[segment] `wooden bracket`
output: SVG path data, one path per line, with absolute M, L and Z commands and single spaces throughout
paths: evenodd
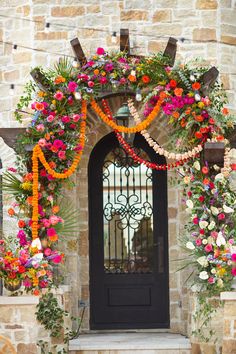
M 34 68 L 30 73 L 33 79 L 36 83 L 37 84 L 41 91 L 48 92 L 50 89 L 50 83 L 47 78 L 43 75 L 39 68 Z
M 123 53 L 123 51 L 127 52 L 128 55 L 130 55 L 130 48 L 129 33 L 129 29 L 120 29 L 120 51 L 122 51 Z
M 205 96 L 208 94 L 211 87 L 212 86 L 213 86 L 219 74 L 219 72 L 216 67 L 211 67 L 207 72 L 202 75 L 200 81 L 204 82 L 203 83 L 201 90 L 202 92 Z
M 87 60 L 82 48 L 82 47 L 78 39 L 79 38 L 74 38 L 74 39 L 70 41 L 70 43 L 74 52 L 75 55 L 79 62 L 81 66 L 85 65 L 87 62 Z
M 206 142 L 204 146 L 204 161 L 206 161 L 211 165 L 218 164 L 216 165 L 223 166 L 224 162 L 225 144 L 222 142 Z
M 164 56 L 168 56 L 170 59 L 171 60 L 170 65 L 173 66 L 175 61 L 176 54 L 177 48 L 177 40 L 175 38 L 171 37 L 169 39 L 166 47 L 163 54 Z

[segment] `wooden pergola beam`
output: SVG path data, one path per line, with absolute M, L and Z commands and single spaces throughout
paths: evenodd
M 42 74 L 39 68 L 34 68 L 30 73 L 30 74 L 35 82 L 37 84 L 41 91 L 48 92 L 50 89 L 50 84 L 46 77 Z
M 130 48 L 129 33 L 129 29 L 120 29 L 120 51 L 125 52 L 129 55 L 130 55 Z
M 87 62 L 87 61 L 86 57 L 84 53 L 81 45 L 78 38 L 75 38 L 70 41 L 70 43 L 71 45 L 74 53 L 81 66 L 85 65 Z
M 177 49 L 177 40 L 175 38 L 171 37 L 170 36 L 166 47 L 163 54 L 164 56 L 168 56 L 169 57 L 171 61 L 170 60 L 170 65 L 172 66 L 174 65 Z
M 200 79 L 203 83 L 201 90 L 204 95 L 206 95 L 208 94 L 211 87 L 212 86 L 214 85 L 215 81 L 216 81 L 219 74 L 219 72 L 217 68 L 213 66 L 212 68 L 211 68 L 201 76 L 201 79 Z
M 26 128 L 0 128 L 0 137 L 2 137 L 5 143 L 9 146 L 14 149 L 17 138 L 19 134 L 24 134 L 26 130 Z

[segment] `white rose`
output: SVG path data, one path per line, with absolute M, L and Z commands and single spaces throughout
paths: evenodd
M 208 261 L 206 257 L 207 256 L 202 256 L 198 258 L 197 261 L 202 267 L 207 267 L 208 265 Z
M 187 248 L 191 250 L 195 249 L 195 245 L 191 242 L 187 242 L 186 245 Z
M 219 231 L 216 241 L 217 246 L 220 247 L 221 245 L 225 245 L 226 243 L 226 241 L 221 231 L 220 233 Z
M 192 179 L 188 176 L 185 176 L 184 178 L 184 182 L 185 184 L 189 184 L 191 180 Z
M 193 165 L 194 168 L 198 171 L 200 171 L 200 167 L 201 169 L 199 161 L 195 161 Z
M 215 216 L 219 214 L 219 212 L 218 208 L 217 208 L 213 206 L 210 207 L 210 208 L 213 215 L 215 215 Z
M 214 238 L 210 236 L 207 238 L 208 245 L 209 244 L 214 244 Z
M 186 206 L 191 209 L 192 209 L 194 205 L 193 204 L 192 200 L 188 199 L 186 202 Z
M 200 271 L 199 278 L 203 280 L 207 280 L 209 277 L 207 272 L 206 271 L 202 271 L 201 273 Z
M 230 213 L 234 212 L 234 209 L 231 208 L 225 205 L 223 205 L 223 209 L 225 213 Z
M 217 284 L 220 288 L 223 287 L 223 280 L 222 279 L 218 279 Z
M 210 231 L 211 229 L 212 231 L 215 226 L 216 225 L 215 221 L 211 221 L 209 225 L 208 224 L 208 228 Z
M 208 243 L 207 239 L 203 239 L 202 242 L 202 244 L 206 245 Z
M 211 268 L 211 273 L 214 274 L 216 274 L 216 269 L 214 267 L 212 270 Z
M 215 181 L 218 181 L 216 180 L 221 181 L 224 179 L 224 175 L 221 173 L 217 174 L 215 177 Z
M 201 229 L 205 229 L 208 225 L 208 222 L 206 221 L 201 221 L 200 220 L 199 225 Z

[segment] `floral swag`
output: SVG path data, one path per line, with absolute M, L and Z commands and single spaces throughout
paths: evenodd
M 62 187 L 69 182 L 68 178 L 75 172 L 79 164 L 86 141 L 86 126 L 87 106 L 95 112 L 102 121 L 113 129 L 120 144 L 135 161 L 160 172 L 174 168 L 184 191 L 184 200 L 189 218 L 184 231 L 180 237 L 180 241 L 189 253 L 186 264 L 192 266 L 192 284 L 198 283 L 200 287 L 218 293 L 224 289 L 230 289 L 233 278 L 236 274 L 235 229 L 236 211 L 236 194 L 232 184 L 236 168 L 236 163 L 231 163 L 234 151 L 226 147 L 224 167 L 212 166 L 202 157 L 203 146 L 207 141 L 226 142 L 234 121 L 224 106 L 227 101 L 222 85 L 216 80 L 207 91 L 203 78 L 209 67 L 201 65 L 199 61 L 171 66 L 169 58 L 160 53 L 147 57 L 129 57 L 124 52 L 108 54 L 103 48 L 98 48 L 96 54 L 81 67 L 75 67 L 66 59 L 60 60 L 53 69 L 36 68 L 44 78 L 40 85 L 31 81 L 26 85 L 25 94 L 21 97 L 16 112 L 16 119 L 21 122 L 24 118 L 23 110 L 33 116 L 25 133 L 19 136 L 17 146 L 17 168 L 9 168 L 3 175 L 2 188 L 14 196 L 15 200 L 8 212 L 12 218 L 16 218 L 19 230 L 16 236 L 2 238 L 0 242 L 0 275 L 6 282 L 17 280 L 21 281 L 26 291 L 32 291 L 36 296 L 45 288 L 51 288 L 55 282 L 53 275 L 53 266 L 64 261 L 64 254 L 57 249 L 59 238 L 67 237 L 78 230 L 75 220 L 76 211 L 67 205 L 61 195 Z M 124 92 L 131 97 L 128 101 L 129 110 L 135 124 L 131 127 L 117 125 L 107 100 L 98 103 L 103 92 Z M 141 134 L 157 154 L 164 155 L 168 162 L 161 166 L 140 158 L 126 141 L 124 133 Z M 171 140 L 167 149 L 159 145 L 150 135 L 147 130 L 151 123 L 161 127 L 162 122 L 168 124 Z

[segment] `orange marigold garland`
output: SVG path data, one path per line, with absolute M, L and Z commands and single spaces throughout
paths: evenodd
M 32 239 L 38 238 L 38 179 L 39 174 L 38 171 L 38 159 L 41 162 L 49 174 L 56 178 L 61 179 L 65 179 L 71 176 L 75 171 L 80 161 L 83 151 L 85 143 L 86 120 L 87 114 L 87 102 L 83 99 L 81 111 L 82 115 L 80 127 L 80 135 L 79 142 L 81 149 L 76 155 L 69 169 L 63 173 L 59 173 L 52 169 L 49 164 L 46 160 L 43 152 L 40 146 L 36 145 L 33 150 L 32 160 L 33 184 L 33 188 L 32 209 L 33 207 L 32 216 Z
M 110 120 L 109 118 L 102 110 L 93 98 L 91 101 L 91 105 L 94 110 L 103 121 L 112 128 L 117 131 L 121 133 L 134 133 L 139 132 L 147 128 L 155 118 L 159 112 L 163 101 L 167 94 L 163 93 L 162 92 L 162 96 L 160 93 L 160 98 L 157 102 L 152 111 L 144 121 L 133 127 L 126 127 L 117 125 L 114 121 Z

